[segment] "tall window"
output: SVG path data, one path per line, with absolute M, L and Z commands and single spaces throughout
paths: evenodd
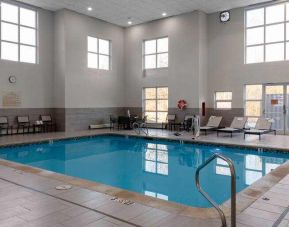
M 100 39 L 88 36 L 87 39 L 87 51 L 88 49 L 87 58 L 87 64 L 88 68 L 99 69 L 106 70 L 110 70 L 111 60 L 111 42 L 108 40 Z
M 37 64 L 37 12 L 33 9 L 21 7 L 17 5 L 1 2 L 1 59 L 6 60 L 22 62 L 29 63 Z
M 157 39 L 149 40 L 144 41 L 144 69 L 149 69 L 164 68 L 168 67 L 168 39 L 166 36 L 165 38 L 161 38 Z
M 147 117 L 147 122 L 150 123 L 161 123 L 166 121 L 166 119 L 168 112 L 168 88 L 166 87 L 158 87 L 156 88 L 144 88 L 143 91 L 143 115 Z
M 248 122 L 247 123 L 248 127 L 254 127 L 257 121 L 258 117 L 260 117 L 262 114 L 262 104 L 263 90 L 263 86 L 261 85 L 246 85 L 245 88 L 245 116 L 249 117 L 248 118 Z
M 218 109 L 231 109 L 232 107 L 232 92 L 215 92 L 215 108 Z
M 271 5 L 259 8 L 251 9 L 246 11 L 246 45 L 245 49 L 246 53 L 246 64 L 255 63 L 268 62 L 289 60 L 289 3 L 279 3 L 277 4 Z

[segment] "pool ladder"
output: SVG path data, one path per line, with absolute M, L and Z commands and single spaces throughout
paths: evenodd
M 203 190 L 200 184 L 199 175 L 201 170 L 214 160 L 218 158 L 219 158 L 227 162 L 230 169 L 231 177 L 231 227 L 236 227 L 236 177 L 235 168 L 233 163 L 232 160 L 218 153 L 216 153 L 213 155 L 201 165 L 197 168 L 196 172 L 195 179 L 196 186 L 198 190 L 208 201 L 217 211 L 221 219 L 222 225 L 222 227 L 227 227 L 226 217 L 224 213 L 217 203 Z

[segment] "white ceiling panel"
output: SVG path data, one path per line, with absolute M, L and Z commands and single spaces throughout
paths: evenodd
M 162 18 L 162 13 L 166 12 L 168 16 L 178 15 L 184 13 L 199 10 L 210 13 L 235 8 L 259 3 L 268 1 L 266 0 L 21 0 L 19 1 L 50 10 L 55 11 L 65 8 L 100 19 L 115 24 L 122 26 L 127 26 L 128 18 L 131 18 L 133 24 L 139 24 Z M 89 12 L 87 8 L 92 6 L 93 10 Z

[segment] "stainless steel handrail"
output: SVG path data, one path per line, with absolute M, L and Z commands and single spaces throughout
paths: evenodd
M 136 122 L 132 124 L 132 126 L 135 132 L 139 135 L 140 135 L 142 131 L 147 137 L 149 133 L 148 132 L 148 128 L 146 124 L 147 123 L 138 122 L 140 123 Z
M 218 153 L 216 153 L 213 155 L 201 165 L 197 168 L 196 172 L 195 179 L 196 186 L 198 190 L 212 205 L 218 212 L 220 216 L 222 223 L 222 227 L 227 227 L 226 218 L 224 213 L 216 202 L 204 191 L 200 185 L 199 175 L 201 170 L 216 158 L 219 158 L 223 160 L 228 163 L 230 169 L 231 175 L 231 227 L 236 227 L 236 177 L 235 168 L 233 163 L 232 160 Z

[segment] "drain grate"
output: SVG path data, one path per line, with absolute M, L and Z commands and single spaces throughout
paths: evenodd
M 271 200 L 270 199 L 266 197 L 263 197 L 262 200 L 267 201 Z
M 135 203 L 129 200 L 122 199 L 120 198 L 114 197 L 112 198 L 111 199 L 111 200 L 125 205 L 131 205 Z
M 68 190 L 72 188 L 72 186 L 70 185 L 58 185 L 60 186 L 56 186 L 55 189 L 58 190 Z
M 20 170 L 15 169 L 14 172 L 18 174 L 24 174 L 24 172 Z

